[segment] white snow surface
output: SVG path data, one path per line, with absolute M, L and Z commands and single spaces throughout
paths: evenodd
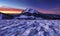
M 12 19 L 14 20 L 0 20 L 0 36 L 60 36 L 60 20 L 18 20 Z

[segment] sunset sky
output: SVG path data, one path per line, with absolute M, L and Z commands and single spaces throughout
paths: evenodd
M 33 9 L 37 9 L 39 11 L 43 13 L 46 13 L 46 14 L 60 14 L 60 0 L 0 0 L 0 8 L 2 8 L 5 7 L 5 9 L 6 11 L 2 11 L 2 12 L 10 12 L 10 11 L 12 12 L 16 12 L 17 11 L 17 12 L 20 12 L 21 9 L 26 9 L 26 8 L 33 8 Z M 9 8 L 9 10 L 7 11 L 7 8 Z M 13 9 L 14 8 L 14 10 L 11 11 L 11 9 Z M 18 10 L 16 10 L 17 8 Z M 1 12 L 1 9 L 0 9 Z M 6 7 L 8 7 L 6 8 Z M 20 10 L 19 10 L 20 9 Z
M 22 13 L 23 10 L 22 9 L 10 8 L 4 7 L 0 7 L 0 12 L 8 14 L 18 14 Z

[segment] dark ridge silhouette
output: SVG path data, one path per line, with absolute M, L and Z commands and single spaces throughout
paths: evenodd
M 13 19 L 14 17 L 12 15 L 4 14 L 2 18 L 3 19 Z

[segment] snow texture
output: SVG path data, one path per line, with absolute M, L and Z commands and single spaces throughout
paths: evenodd
M 60 36 L 60 20 L 17 20 L 13 19 L 15 20 L 0 20 L 0 36 Z

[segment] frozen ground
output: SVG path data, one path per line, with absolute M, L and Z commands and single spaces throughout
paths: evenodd
M 0 36 L 60 36 L 60 20 L 0 20 Z

